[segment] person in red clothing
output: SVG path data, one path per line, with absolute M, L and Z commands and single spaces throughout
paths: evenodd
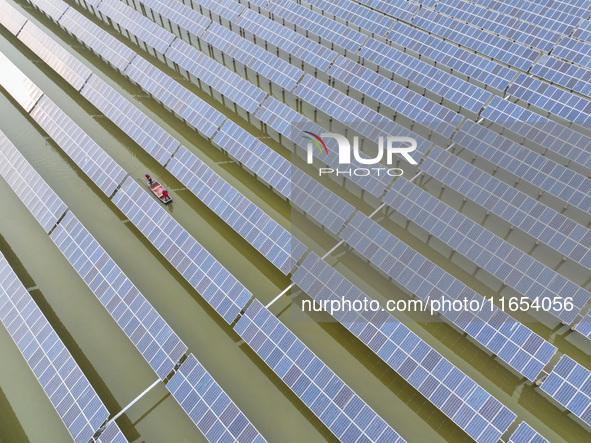
M 152 185 L 152 180 L 150 175 L 149 174 L 145 174 L 145 176 L 148 181 L 149 185 Z
M 164 195 L 165 200 L 168 200 L 170 198 L 168 193 L 166 189 L 164 189 L 162 193 L 163 197 Z

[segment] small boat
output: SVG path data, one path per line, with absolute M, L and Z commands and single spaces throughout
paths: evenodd
M 172 200 L 171 196 L 165 197 L 163 194 L 164 188 L 158 181 L 154 180 L 153 179 L 151 183 L 152 184 L 148 183 L 148 186 L 157 198 L 165 204 L 168 204 L 172 202 Z

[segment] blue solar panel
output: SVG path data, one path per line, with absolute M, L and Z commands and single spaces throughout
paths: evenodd
M 368 310 L 364 314 L 354 311 L 340 312 L 332 315 L 402 377 L 406 380 L 477 442 L 496 442 L 514 420 L 516 416 L 507 408 L 395 318 L 383 310 L 374 312 Z M 292 280 L 316 301 L 345 299 L 353 303 L 356 299 L 364 304 L 369 303 L 371 299 L 315 254 L 311 253 L 294 274 Z M 258 324 L 263 324 L 266 317 L 262 317 Z
M 126 172 L 91 138 L 51 100 L 47 96 L 43 96 L 30 114 L 31 116 L 60 147 L 88 176 L 107 196 L 111 195 L 126 176 Z
M 431 34 L 398 21 L 394 26 L 387 37 L 391 44 L 402 48 L 407 52 L 415 53 L 422 59 L 430 59 L 439 66 L 443 66 L 476 81 L 500 91 L 504 92 L 512 79 L 516 76 L 517 72 L 505 66 L 441 39 Z
M 540 54 L 540 52 L 526 47 L 505 38 L 484 31 L 433 11 L 424 8 L 412 19 L 412 24 L 422 29 L 435 34 L 507 64 L 512 67 L 524 70 L 529 69 Z
M 587 369 L 566 355 L 563 355 L 558 363 L 542 384 L 541 389 L 588 425 L 591 425 L 591 372 Z
M 159 377 L 163 379 L 171 372 L 178 361 L 187 352 L 187 347 L 94 238 L 70 211 L 52 233 L 51 238 L 80 276 L 139 351 Z
M 540 306 L 546 305 L 548 312 L 567 323 L 571 323 L 582 308 L 591 297 L 590 293 L 520 250 L 400 176 L 383 199 L 385 203 L 410 219 L 462 255 L 518 292 L 532 300 L 538 300 Z M 564 303 L 559 305 L 551 302 L 557 297 L 572 297 L 572 309 Z
M 453 141 L 477 155 L 514 174 L 526 181 L 587 213 L 591 211 L 591 183 L 590 179 L 520 145 L 486 128 L 471 121 L 466 121 L 458 133 L 453 137 Z
M 449 139 L 465 117 L 407 88 L 402 86 L 387 78 L 347 58 L 340 56 L 328 71 L 329 76 L 335 79 L 356 90 L 368 97 L 375 99 L 379 105 L 382 115 L 385 111 L 381 109 L 382 105 L 392 109 L 397 113 Z
M 550 443 L 539 434 L 530 426 L 525 422 L 521 422 L 519 426 L 511 436 L 508 443 Z
M 223 179 L 185 147 L 181 148 L 167 166 L 169 171 L 211 209 L 232 227 L 247 241 L 285 274 L 289 273 L 296 263 L 307 250 L 306 246 Z
M 144 59 L 138 56 L 125 70 L 125 74 L 134 82 L 138 84 L 147 92 L 191 126 L 208 138 L 215 133 L 226 117 L 214 108 Z
M 262 443 L 266 441 L 215 380 L 191 353 L 166 385 L 167 388 L 209 442 L 227 442 Z
M 419 136 L 358 102 L 310 75 L 306 75 L 294 91 L 295 95 L 325 113 L 353 129 L 371 141 L 378 143 L 379 138 L 389 135 L 403 136 L 414 138 L 417 143 L 417 150 L 410 155 L 417 161 L 428 151 L 432 143 Z
M 326 130 L 273 97 L 269 97 L 255 114 L 257 118 L 276 131 L 283 137 L 291 141 L 299 148 L 307 152 L 307 143 L 304 138 L 304 130 L 317 134 L 321 134 Z M 343 175 L 344 178 L 355 183 L 364 190 L 375 196 L 380 196 L 392 181 L 393 177 L 387 174 L 385 168 L 381 167 L 382 171 L 380 174 L 360 175 Z M 318 161 L 331 167 L 336 170 L 340 168 L 337 143 L 335 139 L 326 139 L 328 153 L 320 153 L 315 149 L 311 152 Z M 362 166 L 354 160 L 353 164 L 357 167 Z
M 338 438 L 344 442 L 380 441 L 391 443 L 403 443 L 403 439 L 327 366 L 275 316 L 257 300 L 256 298 L 233 328 L 243 339 L 322 422 Z
M 155 247 L 226 321 L 231 324 L 253 295 L 204 248 L 164 209 L 162 205 L 141 188 L 130 176 L 124 183 L 112 200 L 116 205 Z
M 249 113 L 253 113 L 267 96 L 265 92 L 240 76 L 185 42 L 177 39 L 165 52 L 165 56 L 179 67 L 181 72 L 192 82 L 203 87 L 208 86 L 220 93 L 226 99 L 244 109 Z
M 222 18 L 229 21 L 234 21 L 245 8 L 245 7 L 232 0 L 191 0 L 190 4 L 192 8 L 198 11 L 202 14 L 209 17 L 213 20 L 218 20 Z
M 591 339 L 591 310 L 590 310 L 577 325 L 575 328 L 575 330 L 583 335 L 588 338 Z
M 212 23 L 205 34 L 201 37 L 201 41 L 209 44 L 223 52 L 224 58 L 230 57 L 236 61 L 251 69 L 270 81 L 287 90 L 292 90 L 296 83 L 304 75 L 301 70 L 262 48 L 232 32 L 228 29 L 216 23 Z
M 579 25 L 572 34 L 572 37 L 576 39 L 591 43 L 591 20 L 583 20 Z
M 478 113 L 493 94 L 435 67 L 381 42 L 371 39 L 360 51 L 360 57 L 378 65 L 378 72 L 388 74 L 405 82 L 410 82 L 423 88 L 430 93 L 438 95 L 462 108 Z
M 7 58 L 4 54 L 0 53 L 0 84 L 26 112 L 29 112 L 41 98 L 43 93 L 30 79 Z
M 272 187 L 279 193 L 291 201 L 293 205 L 299 208 L 330 231 L 336 233 L 353 212 L 354 208 L 348 203 L 285 159 L 232 121 L 228 120 L 213 139 L 214 143 Z
M 591 70 L 558 59 L 550 56 L 545 55 L 539 60 L 535 64 L 530 71 L 531 74 L 545 79 L 549 81 L 553 84 L 558 84 L 572 91 L 575 91 L 587 96 L 591 96 Z
M 359 32 L 307 8 L 303 6 L 289 1 L 284 2 L 273 2 L 268 7 L 269 12 L 275 20 L 281 23 L 285 23 L 284 26 L 290 26 L 285 21 L 291 24 L 296 30 L 309 38 L 316 40 L 320 43 L 330 43 L 335 45 L 343 51 L 349 51 L 354 52 L 358 51 L 368 37 Z M 317 36 L 315 39 L 313 35 Z
M 127 443 L 127 440 L 115 422 L 110 422 L 105 429 L 101 434 L 96 443 Z
M 28 0 L 31 4 L 37 8 L 54 21 L 60 20 L 59 19 L 69 7 L 66 3 L 60 0 Z
M 74 359 L 1 253 L 0 254 L 0 319 L 8 331 L 56 410 L 73 439 L 77 443 L 87 443 L 109 416 L 108 411 Z
M 496 95 L 480 115 L 490 121 L 500 126 L 503 133 L 507 130 L 522 137 L 521 143 L 531 142 L 557 153 L 568 159 L 587 167 L 591 169 L 591 138 L 535 113 Z
M 51 230 L 66 211 L 67 207 L 59 197 L 47 184 L 43 179 L 20 153 L 3 132 L 0 131 L 0 174 L 41 225 L 46 232 L 50 232 Z
M 589 68 L 591 68 L 591 44 L 573 39 L 567 37 L 560 41 L 560 44 L 555 47 L 552 52 L 552 56 Z M 576 32 L 580 31 L 578 28 Z
M 510 366 L 530 380 L 534 381 L 556 352 L 555 347 L 495 306 L 491 306 L 483 297 L 391 234 L 361 213 L 357 213 L 341 234 L 341 238 L 365 258 L 369 260 L 389 277 L 426 302 L 434 300 L 447 300 L 451 303 L 449 309 L 439 309 L 441 314 Z M 465 310 L 458 311 L 450 308 L 454 300 L 477 300 L 480 306 L 486 307 L 479 311 Z
M 0 0 L 0 25 L 4 26 L 12 35 L 17 35 L 27 21 L 28 21 L 26 17 L 21 14 L 18 10 L 4 0 Z
M 384 13 L 387 15 L 403 20 L 408 20 L 419 10 L 419 3 L 423 7 L 433 7 L 437 0 L 425 0 L 409 2 L 405 0 L 357 0 L 357 2 Z M 414 5 L 412 3 L 418 4 Z
M 507 93 L 545 111 L 549 114 L 555 115 L 580 125 L 591 121 L 591 101 L 557 87 L 541 81 L 525 74 L 521 74 L 507 91 Z
M 560 213 L 551 209 L 534 199 L 482 171 L 461 159 L 436 146 L 421 165 L 421 170 L 430 175 L 511 224 L 529 234 L 538 240 L 585 267 L 591 270 L 591 231 L 583 226 L 576 223 Z
M 332 61 L 336 58 L 337 54 L 333 51 L 293 31 L 288 29 L 277 23 L 251 10 L 244 10 L 240 16 L 234 22 L 237 26 L 255 35 L 257 44 L 261 45 L 267 42 L 264 47 L 269 50 L 268 45 L 274 46 L 282 50 L 285 54 L 296 58 L 313 67 L 317 68 L 322 71 L 326 70 Z

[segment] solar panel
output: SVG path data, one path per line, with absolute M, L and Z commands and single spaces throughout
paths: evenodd
M 576 325 L 575 330 L 583 335 L 588 338 L 591 339 L 591 310 L 587 312 L 587 313 L 580 322 Z
M 558 363 L 541 385 L 542 390 L 588 425 L 591 425 L 591 384 L 590 371 L 579 364 L 567 355 L 563 355 Z
M 82 89 L 81 94 L 140 146 L 162 165 L 166 163 L 181 143 L 109 85 L 97 76 L 93 74 Z
M 160 70 L 144 59 L 138 56 L 125 70 L 125 74 L 134 82 L 138 84 L 147 92 L 191 126 L 207 138 L 212 136 L 226 118 L 225 116 Z
M 36 104 L 44 93 L 0 51 L 0 84 L 26 112 L 29 112 Z
M 205 16 L 209 16 L 212 20 L 223 18 L 231 22 L 235 20 L 245 8 L 245 7 L 232 0 L 191 0 L 190 5 L 192 8 L 198 11 Z
M 243 11 L 239 17 L 234 21 L 235 25 L 255 35 L 257 44 L 265 47 L 265 49 L 269 50 L 268 44 L 274 46 L 282 50 L 285 54 L 296 58 L 313 67 L 317 68 L 321 71 L 325 71 L 337 55 L 335 52 L 295 32 L 284 27 L 280 24 L 273 21 L 259 14 L 252 10 L 246 10 Z
M 517 72 L 503 65 L 443 40 L 433 35 L 398 21 L 387 36 L 390 43 L 416 55 L 422 59 L 428 59 L 440 66 L 446 67 L 456 73 L 460 73 L 467 77 L 497 90 L 504 92 L 509 83 L 516 77 Z M 404 59 L 410 63 L 411 59 Z M 403 68 L 399 64 L 397 68 Z
M 268 94 L 240 76 L 185 42 L 177 39 L 167 50 L 165 56 L 179 67 L 181 72 L 192 82 L 204 88 L 208 86 L 219 93 L 225 100 L 229 100 L 250 113 L 254 113 Z
M 285 274 L 289 273 L 296 263 L 306 251 L 307 247 L 253 203 L 223 179 L 185 147 L 181 147 L 169 164 L 167 168 L 173 175 L 256 249 Z
M 317 40 L 321 44 L 324 42 L 336 45 L 343 51 L 357 52 L 367 39 L 367 36 L 359 32 L 307 8 L 301 5 L 289 1 L 287 2 L 272 2 L 267 8 L 272 18 L 286 26 L 290 27 L 311 39 Z
M 580 125 L 591 121 L 591 101 L 557 87 L 541 81 L 525 74 L 521 74 L 508 89 L 507 93 L 545 111 L 549 114 L 553 114 L 568 120 L 570 122 Z
M 411 4 L 405 0 L 390 0 L 386 1 L 382 0 L 357 0 L 357 2 L 396 18 L 404 20 L 409 20 L 419 8 L 416 6 L 431 7 L 435 6 L 436 0 L 424 0 L 411 2 Z M 414 7 L 412 3 L 418 4 Z
M 583 20 L 579 25 L 572 34 L 572 37 L 576 39 L 591 43 L 591 20 Z
M 442 0 L 436 5 L 435 10 L 442 13 L 474 26 L 508 38 L 524 45 L 533 47 L 537 49 L 547 52 L 551 50 L 559 40 L 563 37 L 561 33 L 545 29 L 540 26 L 529 23 L 518 19 L 505 16 L 495 11 L 459 0 Z
M 588 82 L 591 80 L 591 70 L 545 55 L 537 61 L 530 71 L 531 74 L 545 79 L 549 81 L 553 84 L 558 84 L 572 91 L 575 91 L 587 96 L 591 96 L 591 87 Z
M 355 26 L 357 30 L 364 31 L 372 35 L 385 36 L 395 21 L 394 19 L 364 6 L 349 0 L 304 0 L 308 3 L 315 9 L 328 16 L 336 21 L 344 21 L 349 26 Z M 409 2 L 404 3 L 399 3 L 398 14 L 397 18 L 408 21 L 420 7 Z
M 70 211 L 52 233 L 50 237 L 98 299 L 161 379 L 165 379 L 186 351 L 187 347 L 95 239 Z
M 116 423 L 113 421 L 108 424 L 106 428 L 101 434 L 96 443 L 127 443 L 127 440 L 121 431 Z
M 230 120 L 228 120 L 213 139 L 213 143 L 225 151 L 232 157 L 254 173 L 257 177 L 271 186 L 280 194 L 331 232 L 336 233 L 354 211 L 354 207 L 302 171 L 245 130 Z
M 495 59 L 522 70 L 527 71 L 539 56 L 541 52 L 526 47 L 507 39 L 479 29 L 433 11 L 423 8 L 418 13 L 412 20 L 413 25 L 432 33 Z
M 0 254 L 0 318 L 66 427 L 76 443 L 87 443 L 96 431 L 108 418 L 109 412 L 74 359 L 1 253 Z
M 516 430 L 511 436 L 508 443 L 550 443 L 539 434 L 530 426 L 525 422 L 521 422 L 519 426 Z
M 79 41 L 89 48 L 101 58 L 117 70 L 122 72 L 136 55 L 135 51 L 130 48 L 121 42 L 75 10 L 71 8 L 63 15 L 58 24 Z
M 428 141 L 369 108 L 310 75 L 306 75 L 294 91 L 295 95 L 330 116 L 356 131 L 373 142 L 378 143 L 379 138 L 389 135 L 404 136 L 414 138 L 417 143 L 416 153 L 411 154 L 415 161 L 420 160 L 420 156 L 428 151 L 432 144 Z
M 17 35 L 22 28 L 24 24 L 28 21 L 26 17 L 21 14 L 18 10 L 4 0 L 0 0 L 0 25 L 4 26 L 12 35 Z
M 397 238 L 361 213 L 357 213 L 341 234 L 341 238 L 362 256 L 369 260 L 385 274 L 427 303 L 434 300 L 448 300 L 450 306 L 447 310 L 441 302 L 438 312 L 473 338 L 479 343 L 529 380 L 534 381 L 556 352 L 556 347 L 546 341 L 497 307 L 493 305 L 473 290 Z M 476 311 L 467 309 L 459 311 L 451 308 L 453 300 L 476 300 L 483 309 Z
M 588 178 L 526 148 L 486 128 L 471 121 L 466 121 L 458 133 L 453 137 L 453 141 L 477 155 L 514 174 L 544 191 L 586 212 L 591 212 L 591 183 Z
M 375 99 L 381 109 L 382 105 L 392 109 L 397 113 L 449 139 L 465 117 L 407 88 L 402 86 L 387 78 L 347 58 L 340 56 L 328 71 L 329 76 L 360 92 L 365 96 Z M 383 115 L 385 110 L 380 110 Z
M 486 271 L 519 293 L 533 301 L 538 300 L 538 305 L 544 307 L 543 311 L 550 313 L 566 323 L 571 323 L 591 296 L 588 292 L 499 237 L 400 176 L 394 183 L 392 188 L 384 198 L 385 203 L 417 224 Z M 572 309 L 564 303 L 553 303 L 554 299 L 563 300 L 572 296 Z
M 125 170 L 119 165 L 91 138 L 52 101 L 47 96 L 43 96 L 30 114 L 31 116 L 57 144 L 87 175 L 107 196 L 111 195 L 126 176 Z
M 516 416 L 491 395 L 395 318 L 383 310 L 374 312 L 368 310 L 364 314 L 354 311 L 340 312 L 333 316 L 410 384 L 477 442 L 496 442 L 514 420 Z M 311 253 L 291 279 L 304 291 L 317 301 L 337 299 L 369 303 L 371 299 L 315 254 Z M 262 317 L 258 324 L 262 324 L 266 318 Z
M 167 384 L 167 388 L 209 442 L 227 442 L 231 441 L 249 443 L 262 443 L 266 441 L 215 380 L 191 353 Z
M 297 82 L 304 74 L 301 70 L 269 52 L 234 33 L 228 29 L 216 23 L 212 24 L 201 38 L 201 42 L 206 42 L 219 50 L 223 53 L 224 58 L 229 57 L 256 72 L 273 83 L 287 90 L 291 91 Z
M 199 42 L 199 37 L 204 33 L 206 28 L 211 24 L 211 20 L 205 17 L 192 9 L 177 1 L 149 0 L 132 0 L 131 2 L 136 10 L 141 11 L 143 6 L 144 10 L 151 11 L 154 21 L 162 23 L 169 31 L 181 38 L 185 39 L 195 45 Z
M 85 82 L 92 74 L 91 70 L 34 24 L 31 22 L 27 22 L 17 37 L 30 49 L 79 92 Z
M 480 115 L 490 121 L 500 126 L 503 133 L 507 130 L 522 137 L 521 143 L 532 142 L 544 148 L 557 153 L 572 161 L 591 169 L 591 138 L 528 110 L 500 97 L 495 96 Z
M 325 130 L 313 122 L 281 102 L 272 97 L 268 97 L 261 107 L 256 113 L 255 116 L 267 125 L 292 142 L 301 149 L 307 151 L 307 143 L 304 143 L 304 136 L 303 129 L 316 134 L 322 134 Z M 343 175 L 347 180 L 355 183 L 364 190 L 377 197 L 382 194 L 393 178 L 385 172 L 385 168 L 382 168 L 382 173 L 378 174 L 372 174 L 364 176 L 360 175 Z M 321 162 L 337 170 L 340 165 L 336 141 L 332 139 L 327 139 L 328 153 L 320 153 L 316 150 L 312 151 L 313 155 Z M 356 162 L 352 163 L 357 166 L 362 166 Z
M 232 323 L 253 295 L 231 274 L 177 222 L 164 208 L 135 182 L 130 176 L 124 183 L 112 200 L 115 204 L 146 237 L 154 246 L 228 323 Z
M 302 401 L 336 437 L 345 442 L 362 441 L 380 441 L 392 443 L 400 443 L 405 441 L 326 365 L 276 317 L 255 298 L 252 303 L 237 323 L 234 329 L 243 339 L 264 361 L 273 371 Z
M 553 49 L 552 56 L 589 68 L 591 68 L 591 44 L 579 41 L 569 37 L 566 37 Z M 578 28 L 575 33 L 581 30 Z
M 37 8 L 54 21 L 58 21 L 60 18 L 69 7 L 66 3 L 60 0 L 28 0 L 31 4 Z
M 417 85 L 423 88 L 425 92 L 438 95 L 462 108 L 478 113 L 493 94 L 443 71 L 438 68 L 417 59 L 395 48 L 373 39 L 370 39 L 361 50 L 359 56 L 378 65 L 378 72 L 390 75 L 395 79 Z
M 176 38 L 174 35 L 159 26 L 138 12 L 118 0 L 103 0 L 98 6 L 97 11 L 100 17 L 106 22 L 114 26 L 117 24 L 120 32 L 129 34 L 130 38 L 134 35 L 138 42 L 143 42 L 147 50 L 152 49 L 155 55 L 162 55 Z
M 46 232 L 50 232 L 55 225 L 67 210 L 66 206 L 56 193 L 55 194 L 43 179 L 20 153 L 3 132 L 0 131 L 0 174 L 41 225 Z
M 421 170 L 445 184 L 496 215 L 567 257 L 591 270 L 591 231 L 523 193 L 482 171 L 461 159 L 436 146 L 421 165 Z

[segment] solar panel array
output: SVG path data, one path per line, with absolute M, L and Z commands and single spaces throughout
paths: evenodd
M 544 78 L 554 84 L 560 85 L 572 91 L 575 91 L 587 96 L 591 96 L 591 90 L 589 86 L 589 81 L 591 78 L 591 71 L 585 68 L 577 66 L 569 62 L 562 61 L 550 56 L 543 56 L 530 70 L 531 74 Z
M 263 143 L 230 120 L 228 119 L 214 138 L 213 142 L 271 186 L 279 193 L 331 232 L 336 233 L 353 212 L 354 207 L 303 172 Z
M 477 442 L 496 442 L 514 420 L 516 415 L 503 405 L 394 317 L 384 311 L 368 311 L 362 314 L 354 311 L 341 311 L 332 315 L 375 353 Z M 365 300 L 369 303 L 370 298 L 315 254 L 311 253 L 294 274 L 292 280 L 316 301 L 329 300 Z
M 43 94 L 41 90 L 7 58 L 4 54 L 0 53 L 0 84 L 26 112 L 29 112 L 36 104 Z
M 106 428 L 101 434 L 96 443 L 127 443 L 127 440 L 119 428 L 117 424 L 113 421 L 111 421 Z
M 483 297 L 384 229 L 361 213 L 357 213 L 341 234 L 341 238 L 361 255 L 370 261 L 384 273 L 406 289 L 426 302 L 445 299 L 450 301 L 449 309 L 439 309 L 441 314 L 510 366 L 530 380 L 534 381 L 556 352 L 556 348 L 526 327 L 495 306 L 491 306 Z M 455 300 L 478 300 L 480 306 L 487 306 L 480 311 L 465 310 L 459 311 L 451 309 L 451 304 Z
M 256 72 L 273 83 L 287 90 L 292 90 L 296 83 L 304 75 L 301 70 L 262 48 L 232 32 L 228 29 L 214 22 L 207 30 L 201 38 L 201 42 L 206 42 L 218 49 L 223 53 L 224 58 L 230 57 Z
M 206 438 L 210 442 L 227 442 L 232 441 L 248 443 L 262 443 L 266 441 L 247 418 L 196 358 L 191 353 L 166 385 L 166 387 Z
M 24 26 L 18 36 L 22 42 L 78 91 L 82 88 L 86 80 L 90 77 L 92 73 L 89 68 L 79 61 L 79 60 L 31 22 L 29 21 Z
M 241 14 L 234 22 L 235 25 L 253 34 L 257 37 L 257 44 L 260 44 L 259 39 L 284 51 L 288 54 L 301 60 L 305 63 L 324 72 L 337 55 L 334 51 L 320 45 L 295 32 L 285 28 L 281 25 L 251 10 L 244 10 Z
M 115 204 L 155 247 L 226 321 L 231 324 L 253 295 L 234 277 L 173 218 L 160 204 L 143 190 L 130 176 L 123 184 L 121 188 L 112 199 Z
M 551 209 L 534 199 L 482 171 L 461 159 L 436 146 L 421 165 L 421 170 L 445 184 L 498 216 L 564 255 L 579 263 L 586 268 L 591 269 L 591 231 L 558 212 Z
M 522 137 L 524 141 L 532 141 L 543 147 L 559 154 L 566 158 L 591 169 L 591 138 L 539 115 L 507 100 L 495 96 L 482 112 L 481 116 L 500 125 L 503 131 L 507 130 Z
M 400 177 L 383 199 L 385 203 L 417 224 L 508 286 L 532 300 L 539 300 L 540 305 L 545 298 L 551 301 L 552 307 L 548 312 L 567 323 L 571 323 L 582 308 L 591 297 L 590 293 L 520 250 L 408 181 Z M 553 305 L 552 301 L 557 297 L 572 297 L 572 309 L 562 306 Z
M 591 20 L 583 20 L 579 25 L 575 31 L 573 32 L 572 37 L 586 42 L 591 42 Z
M 267 7 L 271 17 L 287 26 L 287 22 L 299 32 L 312 39 L 312 35 L 316 35 L 319 43 L 328 42 L 337 46 L 345 51 L 357 52 L 367 39 L 367 36 L 353 29 L 320 14 L 303 6 L 290 1 L 286 2 L 272 1 Z M 281 21 L 277 19 L 281 17 Z
M 109 416 L 108 411 L 74 359 L 10 266 L 4 256 L 0 252 L 0 319 L 11 336 L 72 437 L 76 443 L 87 443 Z
M 327 366 L 275 316 L 255 298 L 244 314 L 233 328 L 251 348 L 255 351 L 274 372 L 328 428 L 341 441 L 353 442 L 360 441 L 380 441 L 397 443 L 405 441 Z
M 0 25 L 4 26 L 8 31 L 14 35 L 17 35 L 27 21 L 26 17 L 23 16 L 20 12 L 4 0 L 1 2 L 2 6 L 0 9 Z
M 61 1 L 49 0 L 31 0 L 30 3 L 37 8 L 46 15 L 53 20 L 56 21 L 65 13 L 70 6 Z
M 0 174 L 41 225 L 46 232 L 50 232 L 66 211 L 67 207 L 64 203 L 20 153 L 3 132 L 0 131 Z
M 52 233 L 50 237 L 98 299 L 144 357 L 150 366 L 161 379 L 165 379 L 186 351 L 187 347 L 95 239 L 70 211 Z
M 568 356 L 564 354 L 558 363 L 541 385 L 542 390 L 588 425 L 591 425 L 591 372 Z
M 552 50 L 552 56 L 589 68 L 591 68 L 591 44 L 567 37 L 560 41 L 560 43 Z
M 509 440 L 508 443 L 548 443 L 548 441 L 539 434 L 530 426 L 525 422 L 521 422 L 517 429 L 514 431 Z
M 209 16 L 212 20 L 216 20 L 222 17 L 229 21 L 234 21 L 245 8 L 245 7 L 232 0 L 192 0 L 191 3 L 193 9 L 197 10 L 205 16 Z
M 575 330 L 582 334 L 586 337 L 590 339 L 591 339 L 591 310 L 587 312 L 587 313 L 580 322 L 576 325 Z
M 108 84 L 97 76 L 92 74 L 80 92 L 86 98 L 109 119 L 120 128 L 141 147 L 162 165 L 167 162 L 180 145 L 179 141 L 172 136 Z
M 405 136 L 414 138 L 417 143 L 416 153 L 410 154 L 416 160 L 420 159 L 420 154 L 425 154 L 431 146 L 430 142 L 365 106 L 310 75 L 306 75 L 294 91 L 295 95 L 330 116 L 358 132 L 369 140 L 378 142 L 379 137 L 394 134 L 398 136 Z
M 453 137 L 453 141 L 477 155 L 514 174 L 539 188 L 580 209 L 585 212 L 591 212 L 591 183 L 590 179 L 528 149 L 482 126 L 467 120 L 458 133 Z
M 91 138 L 47 96 L 43 96 L 30 114 L 31 116 L 58 145 L 88 176 L 107 196 L 111 195 L 126 176 L 126 172 Z
M 418 85 L 433 94 L 439 95 L 460 107 L 478 113 L 493 94 L 454 76 L 421 60 L 415 58 L 393 47 L 374 39 L 370 39 L 363 47 L 359 54 L 362 59 L 372 62 L 379 66 L 378 72 L 392 73 L 395 78 L 399 78 L 406 82 Z
M 269 96 L 254 116 L 286 138 L 294 143 L 300 148 L 307 151 L 307 143 L 304 143 L 304 130 L 317 134 L 322 134 L 324 129 L 278 100 Z M 381 195 L 394 178 L 385 172 L 385 168 L 381 168 L 381 174 L 359 175 L 343 175 L 346 179 L 355 183 L 364 190 L 375 196 Z M 336 143 L 333 139 L 326 139 L 327 147 L 331 146 L 328 152 L 319 153 L 315 148 L 311 153 L 321 162 L 335 169 L 340 167 L 338 151 Z M 360 166 L 354 159 L 352 165 Z
M 306 251 L 307 247 L 253 203 L 233 187 L 187 149 L 182 147 L 166 167 L 172 174 L 255 248 L 285 274 L 289 273 L 296 263 Z
M 449 138 L 464 119 L 461 115 L 413 91 L 398 84 L 347 58 L 340 56 L 328 71 L 329 76 L 374 99 L 381 104 L 445 137 Z
M 358 0 L 358 2 L 371 8 L 384 13 L 390 16 L 401 19 L 408 19 L 408 14 L 409 12 L 413 13 L 419 10 L 414 5 L 410 5 L 406 0 Z M 424 7 L 433 7 L 437 0 L 421 0 L 420 2 L 416 1 L 410 2 L 412 3 L 419 4 Z
M 420 54 L 421 59 L 430 59 L 439 66 L 444 66 L 469 78 L 500 91 L 504 91 L 511 81 L 516 76 L 517 72 L 501 64 L 441 39 L 431 34 L 401 22 L 396 22 L 387 37 L 392 45 L 403 48 L 407 52 Z

